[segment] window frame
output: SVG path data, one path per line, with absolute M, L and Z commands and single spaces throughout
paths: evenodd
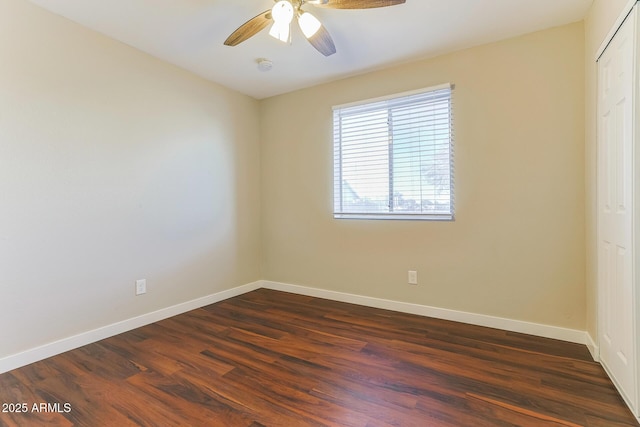
M 447 83 L 444 84 L 350 103 L 333 106 L 333 160 L 334 174 L 333 215 L 334 219 L 398 220 L 439 221 L 455 221 L 454 166 L 454 93 L 455 85 Z M 427 213 L 423 211 L 413 213 L 404 211 L 396 212 L 392 211 L 393 205 L 390 199 L 389 212 L 347 212 L 344 208 L 342 149 L 342 121 L 339 115 L 341 111 L 359 107 L 367 108 L 368 106 L 387 102 L 401 102 L 409 98 L 438 92 L 449 89 L 448 105 L 449 137 L 448 147 L 449 203 L 449 212 Z M 389 134 L 390 155 L 387 160 L 389 164 L 389 198 L 394 197 L 392 184 L 394 172 L 392 147 L 394 143 L 392 137 L 392 121 L 388 120 L 387 127 Z M 397 107 L 390 106 L 386 108 L 388 116 Z M 340 124 L 336 123 L 340 119 Z

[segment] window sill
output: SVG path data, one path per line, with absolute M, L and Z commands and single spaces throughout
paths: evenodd
M 397 220 L 430 221 L 454 221 L 454 214 L 392 214 L 386 213 L 382 214 L 346 213 L 334 213 L 334 219 L 348 219 L 371 220 Z

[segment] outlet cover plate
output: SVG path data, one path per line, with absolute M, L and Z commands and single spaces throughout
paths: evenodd
M 408 283 L 412 285 L 416 285 L 418 284 L 417 271 L 413 271 L 412 270 L 408 271 Z
M 146 293 L 146 279 L 138 279 L 140 280 L 136 280 L 136 295 L 141 295 Z

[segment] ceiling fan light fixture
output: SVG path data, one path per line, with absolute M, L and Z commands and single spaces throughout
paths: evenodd
M 286 23 L 282 23 L 274 22 L 269 32 L 269 35 L 285 43 L 290 42 L 290 24 Z
M 299 25 L 303 33 L 307 39 L 310 38 L 317 33 L 321 26 L 320 21 L 314 16 L 310 13 L 306 12 L 303 12 L 298 19 Z
M 293 6 L 290 2 L 285 0 L 281 0 L 276 3 L 272 9 L 272 16 L 275 23 L 283 23 L 290 24 L 293 19 L 294 15 L 294 10 Z
M 286 43 L 290 41 L 290 24 L 294 16 L 294 12 L 292 4 L 288 1 L 283 0 L 277 2 L 272 9 L 272 17 L 274 22 L 269 32 L 271 36 L 281 41 Z

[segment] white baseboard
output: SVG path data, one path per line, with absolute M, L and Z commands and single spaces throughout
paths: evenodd
M 0 359 L 0 374 L 67 351 L 134 329 L 180 314 L 236 296 L 261 288 L 261 282 L 258 281 L 171 306 L 102 327 L 66 338 L 18 353 Z
M 377 298 L 328 290 L 262 280 L 175 305 L 69 337 L 15 354 L 0 358 L 0 374 L 106 338 L 208 305 L 261 288 L 276 290 L 395 311 L 511 331 L 586 345 L 596 361 L 597 347 L 587 332 L 576 330 L 509 319 L 416 304 Z
M 504 318 L 421 305 L 340 292 L 263 280 L 260 287 L 271 289 L 355 304 L 447 320 L 527 334 L 587 345 L 589 341 L 587 332 L 583 331 Z
M 586 338 L 587 340 L 586 345 L 591 354 L 592 357 L 594 361 L 599 362 L 600 362 L 599 352 L 599 348 L 595 341 L 592 337 L 587 331 L 586 333 Z

